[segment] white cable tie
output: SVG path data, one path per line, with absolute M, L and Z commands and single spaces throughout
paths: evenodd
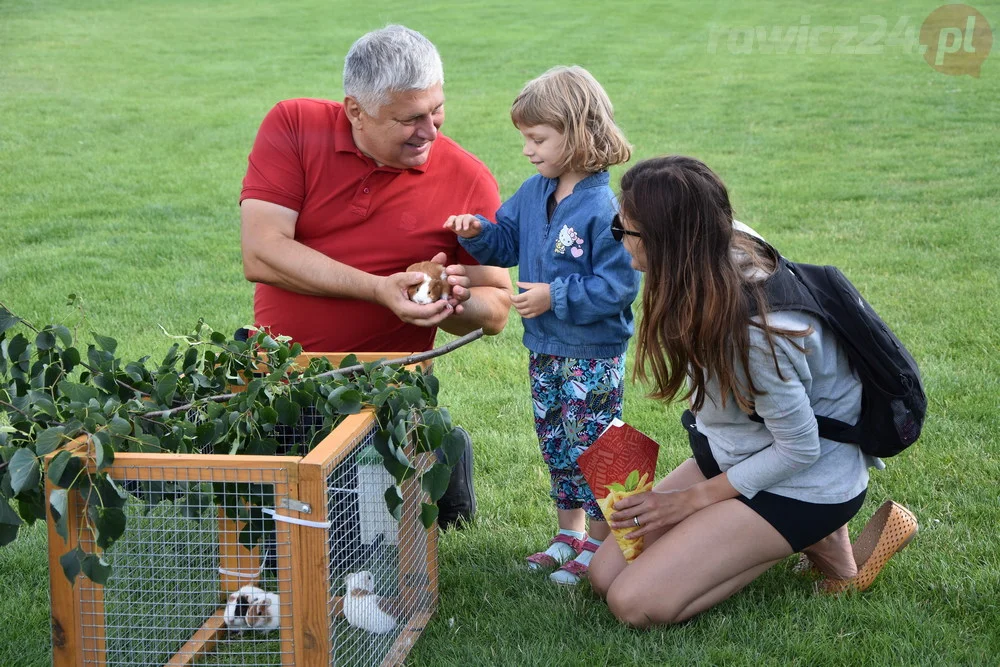
M 230 576 L 242 579 L 257 579 L 264 571 L 266 562 L 270 554 L 270 550 L 265 550 L 262 556 L 260 567 L 257 569 L 255 573 L 249 574 L 242 572 L 225 569 L 221 567 L 219 569 L 219 573 L 226 576 Z
M 273 509 L 263 507 L 262 512 L 272 517 L 278 521 L 299 525 L 309 527 L 314 527 L 327 529 L 331 527 L 331 522 L 327 521 L 312 521 L 279 514 Z

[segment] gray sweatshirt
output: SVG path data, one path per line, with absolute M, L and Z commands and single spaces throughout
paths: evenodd
M 803 338 L 774 337 L 778 365 L 785 380 L 780 379 L 763 332 L 755 327 L 750 327 L 749 365 L 756 387 L 764 393 L 755 397 L 757 413 L 765 420 L 763 424 L 752 421 L 737 406 L 734 398 L 729 396 L 724 408 L 718 399 L 720 392 L 717 381 L 709 380 L 705 405 L 696 416 L 698 430 L 708 438 L 714 457 L 734 488 L 750 499 L 760 490 L 803 501 L 825 504 L 846 502 L 861 493 L 868 485 L 868 466 L 885 467 L 879 459 L 865 455 L 857 446 L 820 438 L 814 414 L 818 414 L 855 424 L 860 413 L 861 385 L 832 332 L 824 330 L 821 322 L 811 315 L 796 311 L 780 311 L 767 314 L 771 326 L 792 330 L 806 330 L 810 325 L 814 331 Z

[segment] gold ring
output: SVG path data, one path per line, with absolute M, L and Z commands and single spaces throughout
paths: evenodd
M 638 516 L 634 517 L 633 516 L 633 521 L 636 527 L 640 527 L 640 523 L 638 517 Z

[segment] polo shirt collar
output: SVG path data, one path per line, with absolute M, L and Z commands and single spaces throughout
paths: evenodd
M 353 137 L 353 127 L 342 104 L 340 112 L 335 120 L 334 131 L 334 151 L 339 152 L 347 152 L 355 154 L 378 169 L 395 172 L 412 171 L 422 173 L 426 171 L 435 152 L 433 144 L 426 161 L 421 165 L 404 170 L 388 166 L 376 167 L 376 163 L 371 157 L 364 154 L 358 147 Z M 442 136 L 439 131 L 438 139 Z

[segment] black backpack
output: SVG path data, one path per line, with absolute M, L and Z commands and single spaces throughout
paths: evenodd
M 916 362 L 900 341 L 841 271 L 832 266 L 821 266 L 792 262 L 781 256 L 773 247 L 756 238 L 774 255 L 779 269 L 763 284 L 770 310 L 799 310 L 815 315 L 834 332 L 862 383 L 862 402 L 860 418 L 856 425 L 816 415 L 820 436 L 835 441 L 856 444 L 867 454 L 879 457 L 893 456 L 908 447 L 919 437 L 926 413 L 927 401 Z M 751 314 L 756 314 L 756 304 L 751 300 Z M 759 422 L 763 421 L 755 412 L 750 418 Z

